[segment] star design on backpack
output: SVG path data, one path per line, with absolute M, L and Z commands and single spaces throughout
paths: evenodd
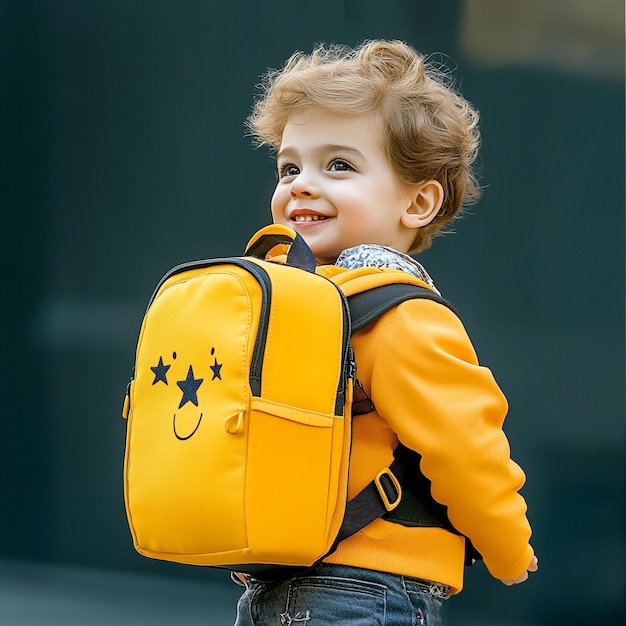
M 220 379 L 221 381 L 221 372 L 222 364 L 219 364 L 215 358 L 214 365 L 209 366 L 213 373 L 212 381 L 216 378 Z
M 193 372 L 193 366 L 190 364 L 186 379 L 181 381 L 177 381 L 177 384 L 183 393 L 178 409 L 182 408 L 187 402 L 190 402 L 196 406 L 198 406 L 197 391 L 204 379 L 196 379 Z
M 213 376 L 211 380 L 215 380 L 217 378 L 222 381 L 221 374 L 221 369 L 223 364 L 217 362 L 217 358 L 214 356 L 215 350 L 214 346 L 211 350 L 211 353 L 214 357 L 214 364 L 209 367 L 213 371 Z
M 150 367 L 155 376 L 152 385 L 154 385 L 158 382 L 162 382 L 168 385 L 167 377 L 167 373 L 171 366 L 164 364 L 162 356 L 160 355 L 158 365 Z

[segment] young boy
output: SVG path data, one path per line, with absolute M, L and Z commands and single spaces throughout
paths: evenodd
M 321 566 L 286 581 L 267 583 L 245 576 L 246 589 L 239 603 L 236 626 L 275 624 L 407 625 L 414 624 L 440 625 L 443 600 L 462 589 L 467 536 L 492 575 L 508 585 L 523 582 L 538 566 L 531 545 L 525 502 L 518 492 L 526 477 L 510 457 L 508 442 L 501 428 L 508 406 L 490 371 L 480 366 L 461 322 L 449 309 L 429 300 L 411 300 L 401 304 L 353 336 L 358 381 L 371 401 L 370 410 L 354 419 L 349 488 L 351 498 L 389 462 L 399 442 L 422 455 L 420 469 L 432 484 L 432 496 L 447 507 L 449 520 L 460 534 L 436 527 L 411 527 L 380 518 L 340 544 Z M 273 221 L 290 226 L 302 235 L 317 257 L 318 272 L 328 276 L 364 266 L 388 267 L 409 272 L 437 291 L 427 272 L 407 253 L 423 251 L 466 202 L 477 200 L 479 189 L 471 168 L 479 146 L 478 114 L 413 48 L 399 41 L 370 41 L 355 49 L 319 46 L 311 55 L 294 54 L 281 71 L 268 75 L 263 96 L 257 103 L 247 123 L 258 142 L 277 149 L 278 182 L 271 203 Z

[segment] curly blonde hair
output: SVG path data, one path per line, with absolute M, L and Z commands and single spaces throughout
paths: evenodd
M 290 57 L 282 69 L 268 72 L 261 84 L 262 93 L 247 120 L 247 127 L 258 144 L 279 148 L 286 123 L 291 116 L 311 107 L 342 114 L 375 114 L 383 121 L 383 149 L 390 164 L 401 180 L 412 184 L 434 179 L 444 187 L 444 201 L 439 213 L 431 223 L 418 230 L 411 251 L 418 252 L 429 247 L 433 236 L 444 233 L 444 226 L 458 215 L 463 205 L 475 202 L 481 193 L 472 165 L 477 157 L 480 140 L 478 112 L 455 89 L 448 75 L 429 63 L 427 58 L 402 41 L 373 40 L 365 42 L 355 49 L 336 45 L 318 45 L 309 56 L 298 51 Z

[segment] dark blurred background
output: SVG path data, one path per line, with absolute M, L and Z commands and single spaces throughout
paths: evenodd
M 195 258 L 240 254 L 250 234 L 269 221 L 269 200 L 274 184 L 274 165 L 268 152 L 253 149 L 243 127 L 263 71 L 279 67 L 294 50 L 309 51 L 317 41 L 356 44 L 367 38 L 400 38 L 448 65 L 466 97 L 482 112 L 483 147 L 480 165 L 484 196 L 448 234 L 420 257 L 446 296 L 459 308 L 482 362 L 493 369 L 511 404 L 506 427 L 515 457 L 529 475 L 525 489 L 542 569 L 525 585 L 509 589 L 489 577 L 481 563 L 468 570 L 465 592 L 448 603 L 451 623 L 461 625 L 557 626 L 576 623 L 619 624 L 624 616 L 624 7 L 620 0 L 319 0 L 315 3 L 238 0 L 0 0 L 3 305 L 0 488 L 0 624 L 140 624 L 142 611 L 126 613 L 126 621 L 98 613 L 96 588 L 121 602 L 115 583 L 137 590 L 134 599 L 147 605 L 169 598 L 186 599 L 175 623 L 153 619 L 151 623 L 230 625 L 237 591 L 223 572 L 151 561 L 134 553 L 123 507 L 122 470 L 125 424 L 120 412 L 143 310 L 157 280 L 172 265 Z M 72 595 L 90 580 L 95 602 L 80 612 Z M 48 610 L 46 589 L 66 599 Z

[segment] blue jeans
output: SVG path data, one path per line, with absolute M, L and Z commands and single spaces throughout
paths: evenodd
M 284 581 L 267 583 L 251 578 L 238 603 L 236 626 L 324 626 L 328 625 L 355 626 L 441 626 L 443 603 L 448 590 L 445 586 L 398 575 L 352 567 L 330 564 L 323 564 L 316 568 Z

